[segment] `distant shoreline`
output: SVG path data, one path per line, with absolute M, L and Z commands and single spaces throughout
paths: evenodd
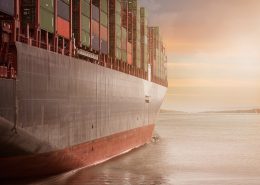
M 210 111 L 198 112 L 198 114 L 203 113 L 217 113 L 221 114 L 226 113 L 241 114 L 251 113 L 254 114 L 260 114 L 260 109 L 250 109 L 248 110 L 232 110 L 216 111 Z M 161 111 L 160 109 L 160 113 L 166 113 L 181 114 L 192 114 L 189 112 L 178 111 L 172 110 L 166 110 L 162 109 Z

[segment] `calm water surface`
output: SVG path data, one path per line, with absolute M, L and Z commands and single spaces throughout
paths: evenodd
M 158 185 L 162 184 L 177 185 L 260 185 L 260 115 L 250 114 L 188 114 L 186 115 L 165 113 L 160 115 L 156 128 L 156 134 L 160 136 L 159 142 L 150 144 L 110 161 L 92 168 L 79 170 L 33 182 L 27 182 L 11 183 L 14 184 L 49 185 L 130 185 Z

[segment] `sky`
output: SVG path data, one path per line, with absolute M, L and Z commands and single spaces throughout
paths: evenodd
M 148 21 L 151 26 L 160 26 L 160 31 L 166 47 L 168 58 L 168 74 L 169 88 L 164 102 L 162 108 L 181 111 L 196 112 L 212 110 L 226 110 L 260 108 L 260 0 L 140 0 L 141 5 L 147 8 L 149 12 L 149 19 Z

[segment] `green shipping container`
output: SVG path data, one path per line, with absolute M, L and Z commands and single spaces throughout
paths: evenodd
M 117 36 L 116 43 L 116 47 L 121 48 L 122 46 L 121 37 L 118 38 Z
M 90 2 L 85 0 L 82 0 L 81 3 L 81 13 L 86 16 L 89 17 L 90 17 Z
M 53 13 L 49 11 L 44 8 L 41 7 L 40 10 L 40 27 L 44 30 L 49 32 L 52 33 L 54 32 L 54 15 Z
M 127 62 L 127 52 L 123 50 L 122 51 L 122 60 L 125 62 Z
M 54 12 L 54 2 L 53 4 L 54 0 L 40 0 L 40 7 L 46 9 L 51 12 Z
M 122 22 L 121 15 L 117 13 L 116 15 L 115 13 L 116 19 L 116 25 L 117 25 L 121 26 Z
M 103 26 L 108 27 L 108 14 L 102 11 L 101 12 L 101 20 L 100 21 Z
M 81 17 L 81 29 L 86 31 L 86 32 L 90 33 L 90 19 L 87 17 L 83 15 Z
M 81 30 L 81 41 L 82 45 L 89 47 L 90 45 L 90 36 L 89 32 L 84 31 L 86 30 Z
M 127 36 L 127 32 L 126 28 L 122 28 L 122 39 L 126 40 Z
M 121 49 L 120 48 L 116 48 L 116 57 L 117 59 L 121 59 L 122 58 Z
M 108 0 L 101 0 L 101 10 L 106 13 L 108 13 Z
M 121 41 L 122 32 L 121 29 L 121 26 L 116 26 L 116 36 L 118 39 L 119 37 Z
M 116 0 L 116 12 L 120 14 L 121 14 L 121 0 Z

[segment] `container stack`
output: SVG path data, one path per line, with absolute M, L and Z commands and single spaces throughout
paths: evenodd
M 122 43 L 121 41 L 122 47 L 121 45 L 122 53 L 122 61 L 126 63 L 128 58 L 127 51 L 128 35 L 128 5 L 127 1 L 123 0 L 121 0 L 122 13 L 121 18 L 122 16 L 122 35 L 121 39 Z
M 141 28 L 141 64 L 142 64 L 141 66 L 144 71 L 147 72 L 148 66 L 148 48 L 148 21 L 147 19 L 148 15 L 147 10 L 143 7 L 141 7 L 140 12 L 141 20 L 140 18 Z
M 132 17 L 132 13 L 129 11 L 128 6 L 128 0 L 122 0 L 122 24 L 123 28 L 126 28 L 126 51 L 125 56 L 126 54 L 127 62 L 130 65 L 134 64 L 133 63 L 133 44 L 132 46 L 133 40 L 133 25 L 132 27 L 133 22 Z M 125 39 L 125 38 L 121 38 L 124 39 Z
M 149 62 L 152 66 L 152 77 L 157 77 L 158 79 L 159 75 L 159 56 L 160 52 L 159 51 L 159 42 L 160 38 L 159 31 L 159 27 L 148 27 L 148 36 L 149 58 Z
M 167 60 L 165 48 L 163 44 L 162 39 L 160 35 L 159 27 L 148 27 L 148 38 L 149 58 L 149 64 L 153 65 L 152 66 L 152 76 L 153 80 L 157 82 L 159 80 L 158 79 L 162 81 L 167 81 Z
M 41 33 L 46 32 L 49 39 L 49 43 L 56 46 L 57 38 L 59 43 L 60 38 L 63 38 L 62 49 L 64 45 L 64 38 L 70 40 L 73 32 L 76 43 L 76 47 L 82 48 L 102 54 L 108 55 L 112 58 L 131 65 L 139 71 L 148 72 L 148 64 L 151 65 L 152 78 L 157 79 L 166 79 L 167 72 L 165 64 L 167 60 L 165 50 L 160 36 L 159 27 L 148 27 L 148 14 L 145 8 L 140 8 L 138 0 L 43 0 L 21 0 L 22 10 L 22 22 L 24 26 L 29 23 L 31 28 L 36 28 L 39 24 L 39 29 Z M 72 1 L 73 12 L 71 16 L 71 1 Z M 71 31 L 71 24 L 73 21 L 73 31 Z M 30 33 L 30 35 L 35 35 L 35 33 Z M 60 44 L 57 44 L 59 48 Z
M 120 60 L 122 59 L 122 39 L 121 41 L 122 35 L 122 18 L 121 20 L 122 13 L 121 0 L 109 0 L 109 31 L 109 45 L 110 51 L 109 49 L 110 57 Z
M 138 1 L 139 0 L 128 0 L 128 9 L 130 14 L 132 14 L 132 23 L 130 26 L 129 30 L 132 30 L 133 50 L 133 62 L 134 66 L 140 69 L 141 67 L 141 44 L 140 23 L 140 7 Z
M 109 52 L 108 44 L 109 42 L 108 38 L 109 34 L 108 30 L 109 26 L 108 16 L 109 18 L 108 12 L 109 8 L 108 7 L 108 0 L 101 0 L 100 3 L 101 3 L 100 8 L 101 9 L 100 14 L 100 35 L 101 41 L 100 39 L 101 44 L 101 48 L 100 49 L 101 53 L 106 54 L 110 53 Z
M 39 0 L 34 1 L 32 0 L 23 0 L 21 1 L 22 9 L 22 24 L 24 29 L 26 29 L 26 25 L 29 24 L 31 28 L 34 28 L 40 26 L 41 29 L 49 33 L 53 34 L 54 32 L 54 22 L 55 24 L 54 15 L 54 1 L 52 0 L 41 1 Z
M 92 16 L 91 23 L 91 48 L 96 51 L 100 51 L 100 4 L 99 0 L 93 0 L 92 2 L 91 11 L 92 13 L 91 18 Z
M 63 37 L 67 39 L 70 39 L 71 31 L 71 4 L 70 0 L 57 0 L 57 31 L 58 35 Z
M 76 42 L 76 45 L 82 47 L 90 47 L 90 0 L 73 0 L 73 31 Z
M 161 74 L 161 78 L 159 78 L 165 81 L 167 80 L 167 61 L 166 50 L 164 46 L 163 47 L 163 42 L 162 45 L 162 50 L 161 54 L 162 52 L 161 59 L 162 63 Z

